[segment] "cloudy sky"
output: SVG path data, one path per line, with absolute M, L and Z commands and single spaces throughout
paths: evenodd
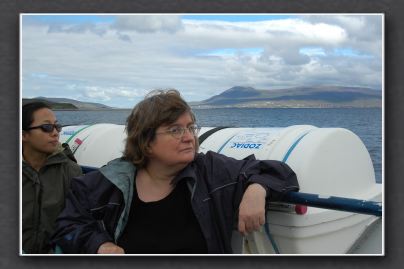
M 234 86 L 249 86 L 259 89 L 278 89 L 301 86 L 332 85 L 369 87 L 381 91 L 383 83 L 383 18 L 381 14 L 355 15 L 341 14 L 323 15 L 289 14 L 285 15 L 263 14 L 204 15 L 200 14 L 158 14 L 92 15 L 22 14 L 21 19 L 21 93 L 24 98 L 43 96 L 71 98 L 82 101 L 98 102 L 115 107 L 130 108 L 152 89 L 177 88 L 187 101 L 197 101 L 206 99 Z

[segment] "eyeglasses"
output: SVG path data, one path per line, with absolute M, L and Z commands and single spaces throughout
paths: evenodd
M 33 126 L 35 127 L 30 127 L 25 130 L 29 131 L 28 130 L 36 129 L 40 129 L 44 132 L 48 133 L 52 133 L 55 128 L 57 132 L 59 132 L 61 131 L 63 126 L 60 124 L 41 124 L 43 125 Z
M 179 139 L 183 136 L 186 130 L 188 130 L 188 132 L 194 136 L 197 136 L 201 128 L 196 125 L 191 125 L 191 126 L 184 128 L 177 126 L 170 127 L 167 131 L 155 134 L 169 134 L 173 136 L 174 138 Z

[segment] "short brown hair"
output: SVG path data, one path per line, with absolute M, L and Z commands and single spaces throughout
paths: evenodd
M 138 168 L 142 168 L 146 166 L 148 161 L 147 152 L 149 145 L 155 138 L 155 134 L 158 127 L 162 125 L 168 125 L 173 123 L 183 114 L 187 112 L 189 113 L 194 123 L 195 123 L 196 119 L 190 107 L 182 98 L 179 92 L 173 88 L 168 90 L 155 90 L 146 95 L 146 97 L 133 108 L 126 122 L 126 127 L 127 137 L 123 157 L 128 160 L 134 163 Z M 198 151 L 199 146 L 197 137 L 195 140 L 195 150 Z

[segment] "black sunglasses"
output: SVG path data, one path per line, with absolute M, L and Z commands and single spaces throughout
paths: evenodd
M 35 127 L 30 127 L 25 130 L 29 131 L 27 130 L 38 129 L 38 128 L 40 129 L 44 132 L 49 133 L 53 132 L 53 131 L 56 127 L 57 132 L 59 132 L 61 131 L 63 126 L 60 124 L 41 124 L 43 125 L 33 126 Z

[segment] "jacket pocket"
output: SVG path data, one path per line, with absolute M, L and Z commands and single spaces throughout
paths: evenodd
M 119 219 L 120 214 L 121 210 L 121 204 L 119 203 L 114 202 L 110 202 L 108 203 L 95 208 L 90 209 L 91 215 L 92 215 L 94 219 L 96 219 L 101 230 L 107 231 L 110 235 L 114 235 L 114 228 Z

